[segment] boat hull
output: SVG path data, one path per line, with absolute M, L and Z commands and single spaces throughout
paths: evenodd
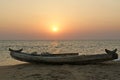
M 54 64 L 86 64 L 99 63 L 101 62 L 113 60 L 118 58 L 118 55 L 116 53 L 108 54 L 103 54 L 89 55 L 75 55 L 77 54 L 73 55 L 74 54 L 70 55 L 71 54 L 67 55 L 34 55 L 30 54 L 17 51 L 11 51 L 10 53 L 11 57 L 17 60 L 26 62 L 35 63 L 39 63 Z

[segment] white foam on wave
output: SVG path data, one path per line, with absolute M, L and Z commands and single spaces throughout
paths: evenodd
M 120 62 L 120 58 L 116 59 L 112 61 Z

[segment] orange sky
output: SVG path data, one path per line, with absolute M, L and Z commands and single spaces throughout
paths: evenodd
M 72 40 L 91 39 L 120 39 L 120 0 L 0 0 L 0 40 Z M 53 25 L 59 28 L 60 29 L 56 32 L 52 31 L 52 29 Z

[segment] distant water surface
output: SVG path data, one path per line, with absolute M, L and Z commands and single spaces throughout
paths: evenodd
M 118 53 L 117 51 L 118 55 L 120 51 L 120 40 L 104 40 L 98 41 L 92 40 L 94 41 L 90 40 L 92 41 L 88 40 L 83 41 L 85 40 L 83 40 L 79 41 L 81 40 L 69 41 L 70 40 L 66 41 L 42 41 L 44 40 L 40 41 L 29 40 L 27 41 L 28 40 L 24 41 L 19 41 L 13 40 L 15 41 L 11 40 L 13 41 L 7 40 L 8 41 L 1 40 L 0 43 L 0 59 L 1 57 L 0 61 L 4 60 L 10 57 L 9 54 L 8 48 L 17 49 L 23 48 L 24 50 L 24 52 L 28 52 L 30 53 L 35 51 L 39 53 L 44 52 L 48 52 L 56 54 L 59 53 L 75 53 L 77 52 L 81 54 L 81 55 L 83 54 L 87 55 L 88 54 L 98 54 L 105 53 L 104 49 L 107 49 L 105 48 L 112 50 L 116 48 L 118 49 Z

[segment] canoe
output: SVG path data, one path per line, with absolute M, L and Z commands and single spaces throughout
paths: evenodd
M 37 54 L 37 52 L 29 53 L 22 52 L 23 50 L 24 49 L 14 50 L 9 48 L 10 53 L 11 57 L 17 60 L 31 63 L 41 63 L 56 64 L 86 64 L 99 63 L 101 62 L 113 60 L 118 58 L 118 54 L 116 53 L 117 49 L 116 49 L 112 51 L 105 49 L 105 52 L 107 52 L 103 54 L 87 55 L 79 55 L 79 53 L 66 53 L 56 54 L 52 54 L 48 52 L 44 52 L 40 54 Z

